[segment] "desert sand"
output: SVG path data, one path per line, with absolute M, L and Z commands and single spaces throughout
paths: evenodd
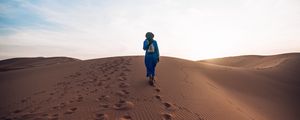
M 192 61 L 183 59 L 168 57 L 161 57 L 160 61 L 157 66 L 156 87 L 149 86 L 145 78 L 145 69 L 143 56 L 133 56 L 115 57 L 85 60 L 64 57 L 46 58 L 17 58 L 0 61 L 0 119 L 35 120 L 139 120 L 166 120 L 170 119 L 179 120 L 296 120 L 300 118 L 300 53 L 291 53 L 269 56 L 244 56 L 230 57 L 198 61 Z

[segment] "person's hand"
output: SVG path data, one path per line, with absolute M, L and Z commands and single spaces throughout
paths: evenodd
M 153 40 L 148 40 L 148 47 L 152 44 Z

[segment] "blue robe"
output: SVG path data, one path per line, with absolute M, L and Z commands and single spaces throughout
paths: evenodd
M 154 52 L 152 53 L 148 52 L 148 50 L 149 48 L 147 39 L 144 41 L 143 48 L 146 52 L 145 53 L 145 58 L 144 60 L 147 72 L 146 75 L 147 77 L 152 76 L 154 77 L 155 75 L 155 68 L 159 58 L 159 51 L 157 43 L 154 39 L 152 43 L 154 47 Z

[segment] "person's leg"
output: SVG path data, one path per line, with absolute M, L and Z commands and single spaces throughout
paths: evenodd
M 154 80 L 156 73 L 155 71 L 157 70 L 155 70 L 157 62 L 156 59 L 154 59 L 152 65 L 152 79 L 154 82 L 155 78 Z
M 151 70 L 151 64 L 150 63 L 151 61 L 148 56 L 145 56 L 145 61 L 146 73 L 146 77 L 149 77 L 151 73 L 150 70 L 151 72 L 150 68 Z
M 150 72 L 150 74 L 153 81 L 154 79 L 155 73 L 155 69 L 157 62 L 155 57 L 152 57 L 151 59 Z
M 153 60 L 152 57 L 150 61 L 149 59 L 149 72 L 150 76 L 153 76 L 154 74 L 154 67 Z
M 149 68 L 151 69 L 149 69 L 150 75 L 150 80 L 149 81 L 152 86 L 153 84 L 154 77 L 153 72 L 154 69 L 153 68 L 153 63 L 151 61 L 151 64 Z
M 156 72 L 155 71 L 157 70 L 155 70 L 157 62 L 155 61 L 153 61 L 153 66 L 152 64 L 153 69 L 152 67 L 153 70 L 153 74 L 152 72 L 153 78 L 155 76 Z
M 157 63 L 157 59 L 153 56 L 149 55 L 150 56 L 145 56 L 145 63 L 147 71 L 147 75 L 146 75 L 148 79 L 149 76 L 150 81 L 153 81 L 154 80 L 155 72 L 155 68 Z

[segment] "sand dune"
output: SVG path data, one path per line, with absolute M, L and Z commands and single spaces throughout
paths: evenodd
M 78 61 L 78 59 L 63 57 L 54 57 L 48 58 L 42 57 L 39 57 L 35 58 L 16 58 L 8 59 L 0 61 L 0 72 L 3 71 L 15 70 L 20 69 L 24 69 L 33 67 L 37 67 L 49 65 L 65 63 L 69 62 Z
M 157 86 L 153 87 L 149 86 L 145 79 L 145 70 L 142 56 L 116 57 L 87 60 L 71 60 L 68 62 L 57 62 L 61 64 L 47 64 L 49 63 L 57 63 L 53 61 L 42 60 L 38 62 L 39 67 L 26 67 L 26 69 L 20 69 L 8 70 L 10 67 L 15 68 L 19 66 L 37 65 L 33 62 L 28 61 L 23 63 L 20 61 L 17 63 L 6 61 L 5 64 L 2 60 L 0 66 L 5 66 L 6 70 L 0 71 L 0 96 L 1 100 L 0 107 L 0 119 L 49 119 L 108 120 L 113 119 L 128 120 L 132 119 L 139 120 L 155 120 L 164 119 L 187 120 L 278 120 L 286 119 L 291 120 L 296 120 L 300 117 L 299 108 L 300 95 L 299 64 L 299 54 L 284 54 L 286 55 L 268 56 L 273 58 L 269 58 L 253 56 L 247 57 L 225 58 L 212 61 L 210 60 L 198 62 L 175 58 L 167 57 L 162 57 L 157 68 Z
M 229 57 L 206 60 L 198 61 L 201 62 L 205 62 L 219 65 L 236 67 L 253 68 L 260 69 L 278 67 L 281 65 L 284 65 L 280 67 L 285 67 L 289 68 L 291 67 L 287 65 L 289 64 L 290 66 L 292 63 L 292 66 L 296 64 L 298 68 L 300 65 L 300 63 L 298 62 L 300 58 L 300 53 L 289 53 L 285 54 L 281 54 L 269 56 L 248 55 L 242 56 Z

